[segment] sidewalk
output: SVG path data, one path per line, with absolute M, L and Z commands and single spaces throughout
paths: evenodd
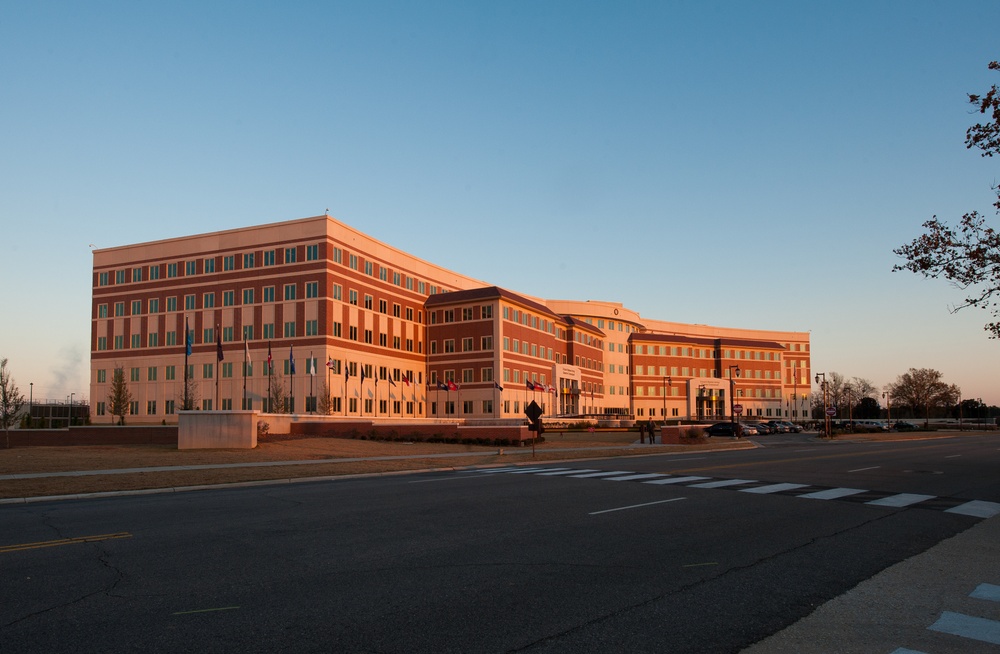
M 892 566 L 818 608 L 815 612 L 782 631 L 744 650 L 741 654 L 937 654 L 1000 653 L 1000 550 L 1000 516 L 986 520 L 916 556 Z

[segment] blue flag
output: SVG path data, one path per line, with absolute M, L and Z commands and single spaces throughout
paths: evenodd
M 295 375 L 295 364 L 293 350 L 293 346 L 290 346 L 290 357 L 289 361 L 290 369 L 290 374 Z
M 192 353 L 193 335 L 189 328 L 187 320 L 186 319 L 185 325 L 185 329 L 186 333 L 185 337 L 186 349 L 186 355 L 190 356 Z

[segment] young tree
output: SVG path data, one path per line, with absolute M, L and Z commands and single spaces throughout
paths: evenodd
M 910 243 L 894 250 L 895 254 L 904 258 L 906 263 L 894 265 L 893 271 L 908 270 L 932 279 L 943 278 L 968 293 L 965 301 L 953 308 L 953 312 L 968 307 L 988 308 L 994 317 L 1000 317 L 1000 307 L 993 296 L 1000 294 L 1000 234 L 986 223 L 986 218 L 974 211 L 964 215 L 954 229 L 934 216 L 923 224 L 925 233 Z M 969 94 L 968 99 L 979 113 L 990 118 L 988 122 L 978 123 L 967 130 L 966 145 L 969 149 L 978 148 L 984 158 L 1000 153 L 1000 90 L 994 84 L 985 96 Z M 1000 321 L 995 320 L 984 325 L 991 338 L 1000 338 Z M 992 186 L 999 198 L 994 206 L 1000 214 L 1000 186 Z M 1000 71 L 1000 63 L 994 61 L 989 64 L 989 70 Z
M 896 382 L 889 385 L 891 395 L 895 403 L 910 406 L 916 417 L 918 410 L 923 410 L 925 418 L 925 426 L 929 421 L 929 416 L 932 408 L 946 407 L 957 402 L 961 392 L 956 385 L 949 385 L 942 381 L 942 373 L 936 370 L 924 368 L 920 369 L 911 368 L 908 372 L 899 376 Z
M 9 428 L 14 425 L 25 403 L 25 399 L 20 392 L 7 367 L 8 359 L 3 357 L 0 361 L 0 426 L 5 430 L 5 448 L 10 449 L 9 436 Z
M 319 391 L 319 395 L 317 399 L 317 412 L 324 415 L 328 415 L 332 414 L 332 410 L 333 404 L 331 399 L 329 387 L 325 380 L 322 380 Z
M 109 411 L 114 416 L 119 418 L 119 425 L 125 425 L 125 416 L 129 410 L 129 406 L 133 398 L 126 379 L 123 367 L 114 367 L 113 376 L 109 391 L 108 400 Z
M 272 366 L 269 373 L 270 378 L 269 385 L 270 394 L 268 400 L 270 413 L 286 413 L 286 395 L 283 376 L 276 372 Z

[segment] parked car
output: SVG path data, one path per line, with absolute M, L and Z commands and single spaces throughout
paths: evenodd
M 756 429 L 758 434 L 765 435 L 775 433 L 774 429 L 768 425 L 764 423 L 750 421 L 745 423 L 747 426 Z
M 781 421 L 783 425 L 785 425 L 789 433 L 802 433 L 802 427 L 795 423 L 787 421 Z
M 764 423 L 766 425 L 770 427 L 774 430 L 774 433 L 787 433 L 790 431 L 787 425 L 780 421 L 771 420 Z
M 908 422 L 897 421 L 892 424 L 892 428 L 898 431 L 913 431 L 917 429 L 916 425 Z
M 737 438 L 743 435 L 749 435 L 744 425 L 738 424 L 734 422 L 720 422 L 712 425 L 705 429 L 705 433 L 710 436 L 727 436 Z

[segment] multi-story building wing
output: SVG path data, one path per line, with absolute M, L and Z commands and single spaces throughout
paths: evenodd
M 728 414 L 737 399 L 752 416 L 804 418 L 810 378 L 809 333 L 744 330 L 650 320 L 614 302 L 542 300 L 493 286 L 428 263 L 324 215 L 310 218 L 94 251 L 91 357 L 91 415 L 110 420 L 108 400 L 115 369 L 123 371 L 131 396 L 130 422 L 173 422 L 186 397 L 193 409 L 247 409 L 326 413 L 348 417 L 458 418 L 480 420 L 523 419 L 525 407 L 534 400 L 550 415 L 619 418 L 711 419 Z

